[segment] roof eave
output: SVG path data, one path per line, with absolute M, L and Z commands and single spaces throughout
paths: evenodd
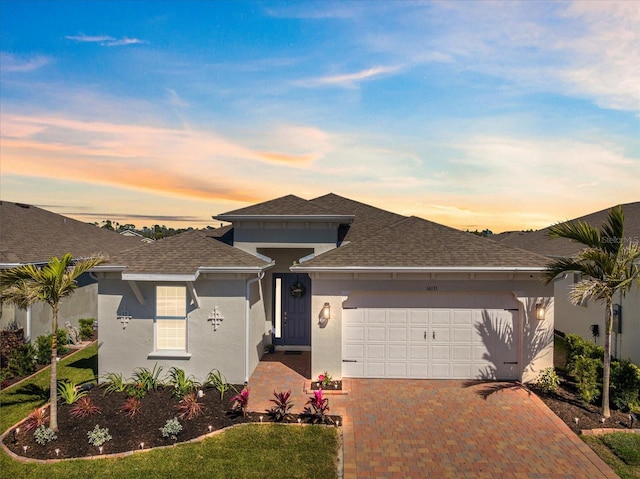
M 471 267 L 467 266 L 459 267 L 399 267 L 391 266 L 387 267 L 383 266 L 306 266 L 302 264 L 290 267 L 291 271 L 309 272 L 340 273 L 445 273 L 498 273 L 502 272 L 509 273 L 541 273 L 545 271 L 546 267 L 528 267 L 512 266 L 490 267 Z

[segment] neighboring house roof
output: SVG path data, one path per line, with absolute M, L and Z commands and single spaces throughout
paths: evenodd
M 258 271 L 271 265 L 266 260 L 225 244 L 217 239 L 215 230 L 192 230 L 156 241 L 152 244 L 146 244 L 113 256 L 103 266 L 95 269 L 111 270 L 116 269 L 123 270 L 123 280 L 129 275 L 190 275 L 195 279 L 200 272 L 211 271 L 230 271 L 245 272 Z
M 310 200 L 309 202 L 335 212 L 346 215 L 353 215 L 355 218 L 352 224 L 341 227 L 339 234 L 338 243 L 354 241 L 367 238 L 384 228 L 392 225 L 405 218 L 405 216 L 394 213 L 330 193 L 326 195 Z
M 549 227 L 531 232 L 507 232 L 491 237 L 502 244 L 519 248 L 552 257 L 570 257 L 579 252 L 584 246 L 570 240 L 562 238 L 548 238 Z M 622 205 L 625 221 L 625 236 L 631 240 L 640 241 L 640 202 L 635 202 Z M 599 227 L 606 222 L 610 208 L 609 208 L 571 220 L 567 222 L 581 221 Z
M 117 252 L 140 245 L 140 240 L 133 237 L 127 237 L 114 232 L 85 223 L 27 204 L 0 201 L 0 265 L 6 266 L 30 263 L 43 263 L 55 256 L 60 257 L 69 252 L 75 258 L 89 257 L 99 253 L 107 257 Z
M 224 221 L 233 221 L 258 219 L 263 221 L 270 220 L 307 221 L 311 220 L 326 221 L 337 221 L 348 223 L 353 219 L 352 215 L 344 214 L 339 214 L 294 195 L 287 195 L 279 198 L 214 216 L 212 218 Z
M 412 270 L 431 269 L 438 271 L 448 270 L 455 271 L 491 270 L 508 271 L 536 271 L 544 269 L 548 260 L 543 256 L 515 248 L 507 247 L 496 242 L 416 217 L 410 217 L 379 230 L 378 233 L 364 239 L 352 242 L 339 248 L 329 251 L 292 268 L 297 270 L 392 269 Z

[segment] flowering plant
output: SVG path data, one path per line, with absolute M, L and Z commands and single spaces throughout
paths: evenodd
M 324 373 L 319 375 L 318 378 L 318 382 L 320 383 L 322 387 L 327 388 L 331 385 L 332 381 L 332 377 L 325 371 Z
M 325 417 L 329 409 L 328 402 L 329 402 L 328 398 L 323 398 L 323 393 L 322 388 L 313 392 L 313 394 L 308 400 L 304 409 L 304 415 L 309 417 L 312 423 L 321 423 L 325 422 Z
M 232 403 L 232 410 L 236 412 L 241 412 L 246 418 L 249 398 L 249 389 L 245 387 L 240 393 L 232 397 L 230 400 Z

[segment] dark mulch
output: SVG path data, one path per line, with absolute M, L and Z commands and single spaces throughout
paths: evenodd
M 330 390 L 342 390 L 342 380 L 333 380 L 330 385 L 326 386 L 323 386 L 321 382 L 317 381 L 312 382 L 311 385 L 312 390 L 317 390 L 321 389 L 329 391 Z
M 132 418 L 119 411 L 127 397 L 125 393 L 115 393 L 104 395 L 104 389 L 94 388 L 88 392 L 88 396 L 101 409 L 101 413 L 87 418 L 74 418 L 69 413 L 71 406 L 64 404 L 58 405 L 58 438 L 45 445 L 40 445 L 35 442 L 33 431 L 25 432 L 23 426 L 18 434 L 13 431 L 9 432 L 4 440 L 5 445 L 17 455 L 40 459 L 65 458 L 90 456 L 100 454 L 98 448 L 89 444 L 87 434 L 97 424 L 102 428 L 108 428 L 112 439 L 103 445 L 103 454 L 109 454 L 140 449 L 140 444 L 144 442 L 144 448 L 172 445 L 177 442 L 162 437 L 160 430 L 168 420 L 179 415 L 177 410 L 178 400 L 171 396 L 172 388 L 161 388 L 156 391 L 150 391 L 142 400 L 142 406 L 139 412 Z M 203 414 L 190 420 L 179 420 L 183 428 L 178 437 L 178 442 L 184 442 L 232 425 L 250 422 L 271 421 L 270 417 L 264 412 L 250 413 L 245 417 L 230 411 L 230 398 L 237 393 L 228 390 L 221 399 L 219 392 L 213 388 L 206 388 L 204 397 L 198 400 L 203 406 Z M 308 422 L 308 418 L 292 415 L 286 422 Z M 330 424 L 335 422 L 339 417 L 331 416 L 326 419 Z M 23 451 L 23 446 L 27 446 L 27 452 Z M 239 391 L 243 386 L 235 386 Z M 54 452 L 59 448 L 59 456 Z
M 535 385 L 529 385 L 528 387 L 537 394 L 544 403 L 563 421 L 576 433 L 580 434 L 581 430 L 596 429 L 600 428 L 629 429 L 630 425 L 629 414 L 615 409 L 611 409 L 611 416 L 605 420 L 604 424 L 600 421 L 603 417 L 601 411 L 601 405 L 597 404 L 583 405 L 578 396 L 575 384 L 567 376 L 563 376 L 561 385 L 555 393 L 545 393 L 537 389 Z M 577 425 L 575 419 L 578 418 Z

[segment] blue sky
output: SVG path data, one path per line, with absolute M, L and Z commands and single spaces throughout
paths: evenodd
M 536 228 L 618 204 L 640 200 L 640 4 L 636 2 L 365 2 L 169 2 L 0 1 L 0 193 L 3 200 L 31 203 L 86 221 L 114 220 L 141 225 L 157 223 L 177 226 L 213 224 L 212 215 L 291 193 L 307 199 L 332 192 L 407 215 L 416 215 L 459 228 L 503 230 Z

